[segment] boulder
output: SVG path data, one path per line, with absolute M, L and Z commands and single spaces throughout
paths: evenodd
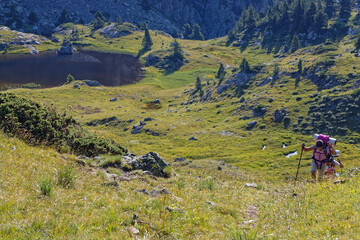
M 191 141 L 195 141 L 199 140 L 195 137 L 192 137 L 188 139 Z
M 175 158 L 175 160 L 173 161 L 178 162 L 183 162 L 187 160 L 183 157 L 178 157 L 180 158 Z
M 86 80 L 85 82 L 88 86 L 93 87 L 101 86 L 101 84 L 97 81 L 90 80 Z
M 257 121 L 253 120 L 253 121 L 247 123 L 248 128 L 250 129 L 254 128 L 257 124 Z
M 59 41 L 59 39 L 54 35 L 51 37 L 51 41 L 55 43 L 58 43 Z
M 56 53 L 59 55 L 70 55 L 74 54 L 75 50 L 72 44 L 69 40 L 64 40 L 62 46 L 58 52 Z
M 139 134 L 143 128 L 143 126 L 136 126 L 131 132 L 131 134 L 136 135 L 134 134 Z
M 131 165 L 133 170 L 138 170 L 149 171 L 155 176 L 161 177 L 165 177 L 166 176 L 163 170 L 165 167 L 169 166 L 157 153 L 153 152 L 150 152 L 140 157 L 138 157 L 133 154 L 127 154 L 122 157 L 122 163 Z
M 117 98 L 111 98 L 110 101 L 113 102 L 117 101 Z

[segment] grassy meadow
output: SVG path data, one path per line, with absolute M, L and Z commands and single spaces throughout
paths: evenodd
M 77 90 L 71 84 L 49 89 L 20 89 L 8 90 L 18 95 L 55 108 L 60 113 L 65 112 L 74 118 L 90 131 L 114 140 L 138 156 L 154 150 L 171 165 L 172 177 L 154 179 L 139 172 L 132 181 L 113 181 L 110 174 L 122 174 L 115 168 L 104 169 L 93 164 L 91 158 L 86 166 L 78 165 L 77 156 L 57 152 L 51 148 L 30 146 L 11 136 L 0 134 L 0 238 L 7 239 L 241 239 L 360 239 L 360 195 L 359 188 L 360 144 L 349 144 L 348 138 L 359 134 L 341 137 L 337 135 L 341 159 L 345 166 L 339 173 L 345 184 L 334 184 L 332 180 L 314 184 L 310 179 L 311 152 L 303 153 L 298 182 L 294 183 L 302 143 L 313 144 L 312 136 L 294 132 L 283 124 L 274 122 L 272 113 L 277 109 L 286 108 L 293 124 L 301 116 L 307 116 L 312 94 L 316 93 L 320 96 L 339 96 L 352 93 L 352 82 L 339 86 L 342 91 L 323 90 L 319 91 L 314 83 L 302 77 L 297 84 L 295 78 L 285 74 L 271 84 L 256 87 L 263 79 L 272 76 L 275 63 L 285 72 L 296 71 L 297 59 L 303 59 L 305 69 L 329 58 L 329 51 L 316 55 L 303 52 L 315 47 L 305 48 L 283 58 L 277 58 L 252 44 L 244 52 L 233 46 L 226 47 L 226 38 L 205 41 L 178 40 L 188 61 L 179 71 L 169 74 L 153 67 L 147 67 L 145 77 L 137 84 L 118 87 L 92 87 L 82 86 Z M 192 99 L 188 91 L 194 89 L 196 77 L 201 77 L 204 89 L 214 89 L 217 82 L 215 78 L 220 62 L 228 67 L 228 77 L 245 56 L 251 66 L 262 66 L 261 72 L 243 95 L 247 106 L 265 105 L 267 111 L 264 116 L 254 118 L 258 123 L 254 129 L 246 130 L 247 124 L 250 120 L 242 120 L 238 118 L 252 115 L 251 108 L 244 108 L 240 98 L 214 94 L 212 101 L 200 102 L 197 97 L 192 105 L 182 105 Z M 96 32 L 91 34 L 89 27 L 77 25 L 80 36 L 74 45 L 83 49 L 136 55 L 141 48 L 143 33 L 138 31 L 120 38 L 108 39 Z M 329 73 L 345 74 L 359 71 L 353 67 L 358 62 L 346 49 L 354 46 L 345 39 L 330 53 L 340 57 L 336 58 L 336 65 L 329 68 Z M 151 36 L 155 44 L 150 52 L 168 48 L 173 39 L 160 32 L 152 31 Z M 91 121 L 114 117 L 120 121 L 119 125 L 109 124 L 94 126 L 86 125 Z M 131 134 L 132 127 L 147 118 L 153 118 L 143 127 L 150 130 L 136 135 Z M 157 196 L 145 195 L 140 190 L 164 189 L 172 193 Z M 62 45 L 49 42 L 43 51 L 54 50 Z M 299 154 L 288 158 L 284 157 L 296 150 Z M 178 157 L 186 158 L 185 162 L 173 162 Z M 10 48 L 8 53 L 17 53 L 22 50 Z M 257 183 L 256 187 L 246 187 L 245 183 Z M 160 104 L 151 104 L 156 99 L 160 99 Z M 57 35 L 61 42 L 65 35 Z M 190 141 L 190 137 L 196 137 L 198 141 Z M 156 132 L 159 136 L 153 136 L 150 132 Z M 118 101 L 109 101 L 115 97 Z

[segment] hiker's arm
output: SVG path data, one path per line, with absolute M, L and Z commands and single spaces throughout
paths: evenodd
M 331 152 L 331 155 L 334 155 L 332 156 L 336 155 L 336 152 L 334 148 L 331 144 L 328 143 L 328 146 Z
M 337 160 L 339 161 L 333 160 L 335 165 L 340 166 L 338 167 L 343 168 L 344 167 L 340 159 Z
M 314 150 L 314 146 L 306 147 L 305 146 L 305 142 L 304 144 L 303 142 L 302 147 L 304 151 L 309 151 Z

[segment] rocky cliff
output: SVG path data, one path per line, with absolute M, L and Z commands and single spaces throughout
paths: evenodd
M 169 33 L 180 32 L 183 24 L 188 23 L 192 24 L 199 23 L 206 38 L 211 38 L 226 35 L 227 31 L 233 27 L 241 12 L 250 2 L 257 8 L 261 9 L 265 9 L 268 4 L 271 4 L 272 0 L 169 0 L 147 0 L 150 7 L 149 11 L 143 8 L 142 0 L 78 0 L 74 1 L 68 0 L 0 0 L 0 24 L 7 25 L 14 29 L 21 30 L 28 29 L 30 25 L 32 30 L 37 33 L 44 34 L 49 34 L 56 26 L 62 11 L 65 9 L 70 17 L 74 22 L 79 22 L 81 18 L 86 23 L 90 22 L 93 18 L 93 14 L 97 11 L 101 11 L 104 15 L 109 17 L 113 22 L 119 14 L 123 20 L 137 24 L 144 22 L 152 29 L 156 29 L 165 31 Z M 38 21 L 34 23 L 29 23 L 28 16 L 32 10 L 37 15 Z

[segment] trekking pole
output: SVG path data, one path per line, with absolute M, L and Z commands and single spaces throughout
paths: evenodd
M 303 146 L 301 152 L 298 166 L 296 175 L 295 182 L 297 181 L 298 174 L 300 166 L 302 155 L 304 147 L 303 149 Z

